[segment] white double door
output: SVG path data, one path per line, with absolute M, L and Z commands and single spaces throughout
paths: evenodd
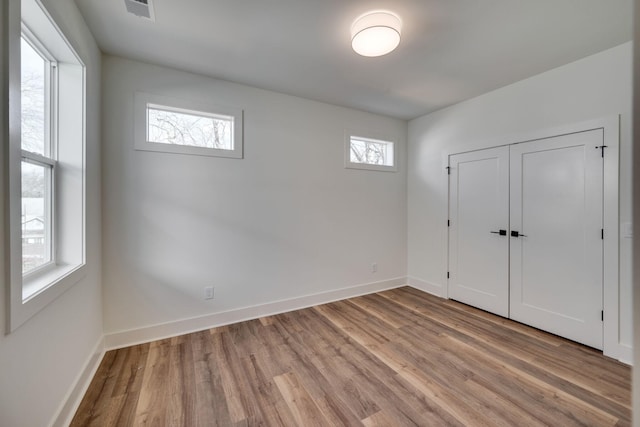
M 601 316 L 603 297 L 603 242 L 602 238 L 603 196 L 603 160 L 598 146 L 602 146 L 603 134 L 600 129 L 450 156 L 449 297 L 468 304 L 600 349 L 603 341 L 603 326 Z

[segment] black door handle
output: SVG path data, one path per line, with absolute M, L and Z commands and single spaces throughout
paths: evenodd
M 517 231 L 511 231 L 511 237 L 527 237 L 526 235 L 522 234 L 521 234 Z
M 489 233 L 498 234 L 502 236 L 506 236 L 507 235 L 507 231 L 503 229 L 498 230 L 500 231 L 492 231 Z

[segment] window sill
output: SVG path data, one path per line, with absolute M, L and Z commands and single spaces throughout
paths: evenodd
M 63 281 L 76 270 L 82 267 L 82 265 L 57 265 L 46 269 L 45 271 L 37 273 L 32 276 L 23 279 L 22 290 L 22 296 L 23 304 L 54 286 Z
M 136 141 L 135 150 L 140 151 L 158 152 L 163 153 L 202 156 L 239 159 L 243 159 L 243 153 L 241 148 L 231 149 L 223 149 L 199 147 L 193 146 L 168 144 L 145 141 Z
M 345 168 L 350 169 L 369 170 L 373 171 L 392 172 L 397 172 L 398 169 L 396 165 L 392 166 L 379 165 L 375 165 L 364 163 L 360 163 L 346 162 Z
M 85 264 L 60 265 L 35 276 L 25 279 L 23 283 L 17 283 L 11 287 L 17 292 L 11 292 L 11 308 L 9 327 L 7 332 L 12 332 L 57 298 L 84 278 L 86 274 L 86 268 Z

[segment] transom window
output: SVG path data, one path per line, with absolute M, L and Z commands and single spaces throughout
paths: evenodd
M 187 100 L 172 98 L 164 96 L 142 93 L 136 93 L 135 100 L 135 146 L 136 150 L 221 157 L 242 158 L 242 127 L 243 113 L 240 109 L 210 105 Z
M 186 110 L 153 104 L 147 104 L 147 141 L 156 143 L 169 144 L 227 150 L 233 150 L 234 140 L 233 135 L 234 116 L 218 115 Z
M 392 142 L 356 137 L 351 137 L 350 152 L 350 161 L 353 163 L 388 166 L 393 166 L 394 162 L 394 155 L 393 144 Z
M 389 171 L 397 171 L 395 160 L 395 143 L 389 140 L 360 136 L 347 133 L 345 144 L 346 154 L 346 167 L 350 168 Z

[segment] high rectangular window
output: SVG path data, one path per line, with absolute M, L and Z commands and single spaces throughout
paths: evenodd
M 147 141 L 157 143 L 227 150 L 233 150 L 234 140 L 234 116 L 209 114 L 202 112 L 191 111 L 159 105 L 147 104 Z
M 350 162 L 355 163 L 373 165 L 390 166 L 394 166 L 394 149 L 392 142 L 356 137 L 351 137 L 350 144 Z
M 355 135 L 347 133 L 345 142 L 346 158 L 345 156 L 346 167 L 350 168 L 389 171 L 397 171 L 395 156 L 395 142 L 389 140 Z
M 135 100 L 135 146 L 136 150 L 220 157 L 242 158 L 243 152 L 242 127 L 243 111 L 235 108 L 217 106 L 157 95 L 142 93 L 136 93 Z

